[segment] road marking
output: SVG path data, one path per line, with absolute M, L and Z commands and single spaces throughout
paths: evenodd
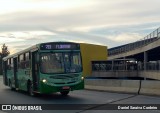
M 88 108 L 77 112 L 75 113 L 79 113 L 89 110 L 94 110 L 96 108 L 104 106 L 108 104 L 113 104 L 113 103 L 125 100 L 136 97 L 138 95 L 134 95 L 124 98 L 116 100 L 111 101 L 103 104 L 97 105 L 93 107 Z

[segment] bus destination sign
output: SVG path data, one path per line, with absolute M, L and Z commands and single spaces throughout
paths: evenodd
M 50 43 L 48 44 L 41 44 L 40 49 L 43 50 L 75 50 L 73 49 L 77 50 L 75 49 L 80 49 L 79 44 L 69 43 Z

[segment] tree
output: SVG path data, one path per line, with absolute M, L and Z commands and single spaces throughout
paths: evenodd
M 1 52 L 2 58 L 7 56 L 11 53 L 8 51 L 8 46 L 7 46 L 4 44 L 3 43 L 2 50 L 2 54 Z
M 7 47 L 4 43 L 2 47 L 2 52 L 0 54 L 0 74 L 1 76 L 3 72 L 1 71 L 3 71 L 2 68 L 2 59 L 10 54 L 10 52 L 8 50 L 8 45 Z

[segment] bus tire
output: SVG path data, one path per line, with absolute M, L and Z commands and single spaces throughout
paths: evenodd
M 69 91 L 62 91 L 60 92 L 62 96 L 67 96 L 69 93 Z

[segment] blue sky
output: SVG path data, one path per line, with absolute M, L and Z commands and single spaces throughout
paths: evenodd
M 0 46 L 5 42 L 12 54 L 13 53 L 19 51 L 37 43 L 55 41 L 67 41 L 84 42 L 98 44 L 106 45 L 110 48 L 127 43 L 142 39 L 145 36 L 160 26 L 160 13 L 159 15 L 160 7 L 159 8 L 160 0 L 98 0 L 0 0 Z

